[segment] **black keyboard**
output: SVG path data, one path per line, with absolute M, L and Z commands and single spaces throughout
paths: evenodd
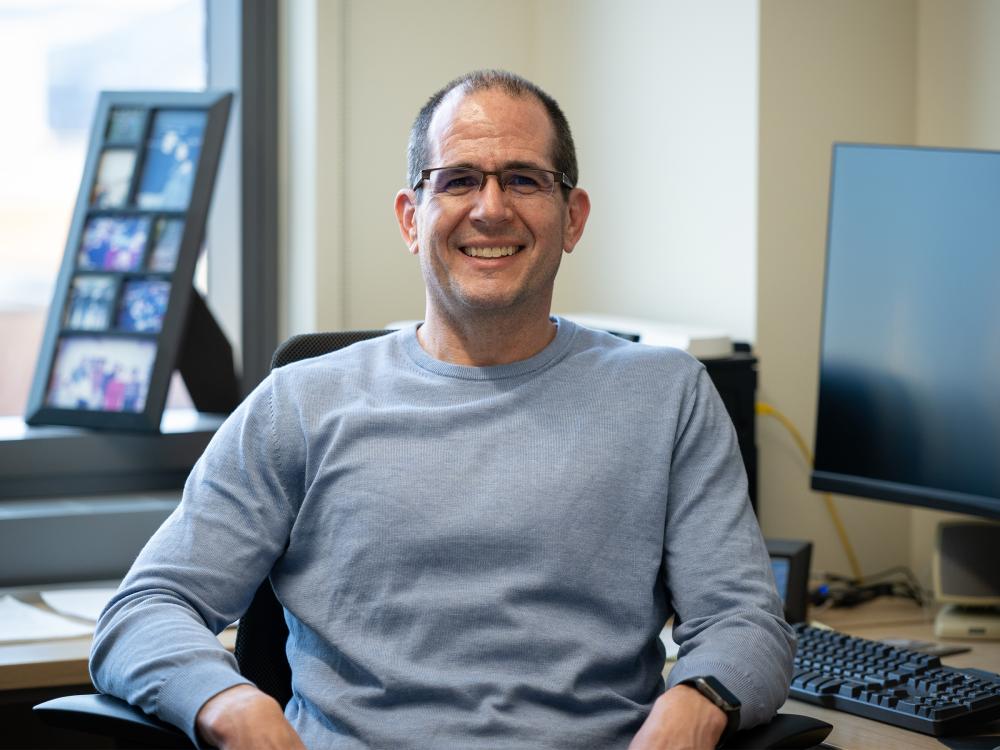
M 800 624 L 794 626 L 798 639 L 790 697 L 930 735 L 961 733 L 1000 717 L 1000 675 L 976 669 L 959 669 L 942 666 L 938 657 L 851 636 L 835 631 Z

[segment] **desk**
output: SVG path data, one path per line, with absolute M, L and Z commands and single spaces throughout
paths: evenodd
M 6 644 L 0 644 L 0 728 L 0 750 L 7 749 L 66 747 L 97 749 L 113 747 L 108 739 L 55 728 L 46 725 L 31 712 L 32 705 L 62 695 L 95 692 L 88 673 L 88 661 L 92 638 L 86 635 L 81 637 Z M 218 638 L 231 651 L 235 644 L 235 628 L 228 628 Z M 27 601 L 35 599 L 27 589 L 16 590 L 6 589 L 0 593 L 12 593 Z
M 814 610 L 809 614 L 812 619 L 844 632 L 869 639 L 900 638 L 919 640 L 936 640 L 933 635 L 933 617 L 935 610 L 921 608 L 909 600 L 887 598 L 877 600 L 851 609 L 831 610 Z M 840 750 L 916 750 L 923 749 L 943 750 L 947 747 L 938 739 L 853 715 L 789 699 L 780 711 L 809 715 L 828 722 L 835 727 L 825 742 L 826 746 Z M 944 664 L 955 667 L 974 667 L 1000 673 L 1000 641 L 943 641 L 970 646 L 972 650 L 966 653 L 942 658 Z M 994 732 L 1000 734 L 1000 724 Z
M 78 638 L 0 645 L 0 691 L 7 691 L 68 686 L 89 686 L 88 662 L 91 640 L 90 635 Z M 219 639 L 231 652 L 234 648 L 236 629 L 231 627 L 221 633 Z
M 55 688 L 70 686 L 90 686 L 88 662 L 92 636 L 87 635 L 78 637 L 0 644 L 0 692 Z M 0 588 L 0 595 L 9 594 L 24 602 L 39 606 L 44 610 L 48 609 L 39 595 L 43 589 L 87 588 L 92 586 L 100 588 L 117 587 L 118 581 L 95 581 L 87 584 L 70 584 L 37 588 Z M 218 636 L 220 640 L 231 652 L 235 645 L 235 627 L 230 627 Z

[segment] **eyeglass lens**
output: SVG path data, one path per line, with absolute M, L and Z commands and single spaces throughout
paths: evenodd
M 456 167 L 435 169 L 431 171 L 428 178 L 433 193 L 445 193 L 451 195 L 462 195 L 481 188 L 484 184 L 488 174 L 494 174 L 471 168 Z M 540 192 L 551 193 L 555 183 L 554 177 L 550 172 L 528 168 L 515 169 L 501 170 L 498 177 L 501 189 L 524 195 L 528 195 Z

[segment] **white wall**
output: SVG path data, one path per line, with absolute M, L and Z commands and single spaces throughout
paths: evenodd
M 453 77 L 473 68 L 504 67 L 534 80 L 559 98 L 573 127 L 582 166 L 582 185 L 591 192 L 595 208 L 584 240 L 564 262 L 555 300 L 556 311 L 592 310 L 714 325 L 742 338 L 753 339 L 755 275 L 756 4 L 730 0 L 687 2 L 564 0 L 455 3 L 441 0 L 420 3 L 299 0 L 286 4 L 286 55 L 292 58 L 286 107 L 287 230 L 284 333 L 320 328 L 380 326 L 393 319 L 423 317 L 423 290 L 416 261 L 405 252 L 392 216 L 392 200 L 405 175 L 405 144 L 412 117 L 430 94 Z
M 538 48 L 538 79 L 562 100 L 575 133 L 581 165 L 581 182 L 591 194 L 594 208 L 582 243 L 564 265 L 555 301 L 557 311 L 588 310 L 717 327 L 745 341 L 755 338 L 756 270 L 757 4 L 732 0 L 648 2 L 636 0 L 611 2 L 538 2 L 540 36 L 550 42 Z
M 282 184 L 279 211 L 279 340 L 293 333 L 343 328 L 343 296 L 330 291 L 343 287 L 343 230 L 344 198 L 341 176 L 344 170 L 343 71 L 344 44 L 342 31 L 344 8 L 340 0 L 298 0 L 281 4 L 279 47 L 280 69 L 279 152 L 279 178 Z

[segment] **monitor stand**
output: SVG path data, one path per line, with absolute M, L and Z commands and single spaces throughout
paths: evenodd
M 948 604 L 940 611 L 935 619 L 934 630 L 935 637 L 946 639 L 952 638 L 1000 640 L 1000 607 L 973 607 L 954 604 Z

